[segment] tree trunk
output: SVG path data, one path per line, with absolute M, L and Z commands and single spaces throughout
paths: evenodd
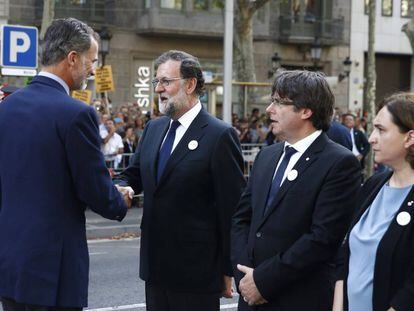
M 253 40 L 253 13 L 249 6 L 249 0 L 236 0 L 235 19 L 234 53 L 235 68 L 236 70 L 236 80 L 242 82 L 255 82 L 256 80 L 254 61 Z
M 42 22 L 41 26 L 40 39 L 44 39 L 43 38 L 47 29 L 52 22 L 54 18 L 54 16 L 55 0 L 44 0 L 43 3 L 43 7 Z
M 367 81 L 366 79 L 367 87 L 366 86 L 367 97 L 366 95 L 368 106 L 368 118 L 367 123 L 368 131 L 368 135 L 372 134 L 373 126 L 373 119 L 375 115 L 376 111 L 375 99 L 376 83 L 376 76 L 375 53 L 375 26 L 376 22 L 375 18 L 376 6 L 376 0 L 369 0 L 368 39 L 368 46 L 367 69 Z M 366 158 L 367 178 L 373 174 L 374 170 L 373 152 L 371 151 Z
M 235 79 L 239 82 L 256 82 L 256 78 L 254 58 L 253 37 L 253 19 L 255 12 L 271 0 L 257 0 L 253 1 L 249 0 L 236 0 L 235 5 L 235 14 L 234 25 L 235 29 L 234 34 L 234 49 Z M 246 92 L 241 86 L 237 91 L 238 95 L 237 103 L 235 108 L 235 112 L 238 113 L 243 110 L 242 107 L 244 102 L 251 102 L 250 98 L 254 95 L 254 90 L 249 88 Z M 247 114 L 245 110 L 243 114 Z

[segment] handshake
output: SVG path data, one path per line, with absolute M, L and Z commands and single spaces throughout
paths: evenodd
M 133 196 L 134 196 L 134 192 L 132 188 L 128 186 L 124 187 L 123 186 L 115 185 L 115 186 L 120 193 L 122 194 L 126 204 L 128 208 L 131 208 Z

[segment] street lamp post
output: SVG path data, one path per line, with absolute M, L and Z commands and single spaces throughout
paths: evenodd
M 101 54 L 102 62 L 102 66 L 106 65 L 105 64 L 105 60 L 106 56 L 109 52 L 109 43 L 112 37 L 107 28 L 108 27 L 103 27 L 99 33 L 100 39 L 99 53 Z
M 349 76 L 351 69 L 352 61 L 351 61 L 349 56 L 347 56 L 343 62 L 343 72 L 341 72 L 338 76 L 338 81 L 340 82 L 345 79 L 345 78 Z
M 318 64 L 321 58 L 322 48 L 320 41 L 318 38 L 315 38 L 315 40 L 311 47 L 310 51 L 312 60 L 313 62 L 313 68 L 315 72 L 317 69 Z
M 273 78 L 278 69 L 281 67 L 281 62 L 282 58 L 279 56 L 277 52 L 276 51 L 272 57 L 271 56 L 272 65 L 272 69 L 268 71 L 268 77 L 269 79 Z
M 109 43 L 112 37 L 107 28 L 107 27 L 104 26 L 99 33 L 100 39 L 99 48 L 99 52 L 101 55 L 101 61 L 102 59 L 101 67 L 105 66 L 105 60 L 106 56 L 109 52 Z M 105 99 L 105 105 L 107 108 L 109 103 L 108 101 L 105 92 L 101 92 L 102 103 Z

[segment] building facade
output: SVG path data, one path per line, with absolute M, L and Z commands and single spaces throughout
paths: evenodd
M 222 81 L 224 20 L 223 0 L 57 0 L 55 6 L 55 18 L 72 16 L 88 22 L 98 32 L 106 26 L 111 34 L 110 49 L 104 63 L 112 65 L 116 91 L 108 94 L 114 104 L 136 101 L 145 109 L 150 109 L 154 102 L 150 81 L 153 76 L 153 60 L 164 51 L 171 49 L 184 50 L 198 57 L 210 79 Z M 323 70 L 329 77 L 336 77 L 341 73 L 343 60 L 349 55 L 351 8 L 351 0 L 271 0 L 257 12 L 254 21 L 254 53 L 257 82 L 272 83 L 272 57 L 277 52 L 282 66 L 289 69 Z M 8 23 L 40 26 L 41 22 L 43 1 L 39 0 L 13 0 L 8 17 Z M 348 105 L 348 78 L 333 85 L 337 101 L 337 106 L 346 109 Z M 211 97 L 214 97 L 215 105 L 220 106 L 221 92 L 219 85 L 211 85 L 210 89 L 217 89 L 214 94 L 209 92 L 210 97 L 204 100 L 209 103 L 209 109 L 215 111 L 220 115 L 220 109 L 211 106 Z M 258 96 L 259 100 L 249 104 L 248 110 L 257 105 L 263 112 L 268 102 L 266 96 Z M 256 88 L 259 94 L 269 94 L 271 89 L 267 86 Z M 312 57 L 311 50 L 316 44 L 321 52 L 319 57 Z
M 404 24 L 410 20 L 411 16 L 409 8 L 409 0 L 376 0 L 376 20 L 375 37 L 376 69 L 377 78 L 376 83 L 376 102 L 378 103 L 383 97 L 396 91 L 408 90 L 413 89 L 412 50 L 408 38 L 401 30 Z M 364 93 L 368 45 L 368 0 L 362 1 L 352 0 L 351 43 L 351 58 L 353 62 L 352 69 L 350 73 L 349 96 L 349 110 L 358 113 L 364 111 Z

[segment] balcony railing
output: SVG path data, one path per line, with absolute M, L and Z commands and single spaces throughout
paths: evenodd
M 224 12 L 221 10 L 182 10 L 168 9 L 156 7 L 141 11 L 138 15 L 137 32 L 143 34 L 155 35 L 172 34 L 179 36 L 190 36 L 217 38 L 222 38 L 224 33 Z M 266 10 L 263 15 L 254 19 L 254 37 L 270 37 L 269 22 L 269 14 Z
M 332 45 L 340 43 L 343 39 L 344 25 L 344 21 L 342 18 L 338 19 L 317 19 L 310 17 L 305 17 L 301 19 L 297 16 L 291 15 L 281 15 L 279 19 L 279 41 L 287 43 L 312 43 L 315 37 L 318 37 L 321 43 L 325 45 Z

